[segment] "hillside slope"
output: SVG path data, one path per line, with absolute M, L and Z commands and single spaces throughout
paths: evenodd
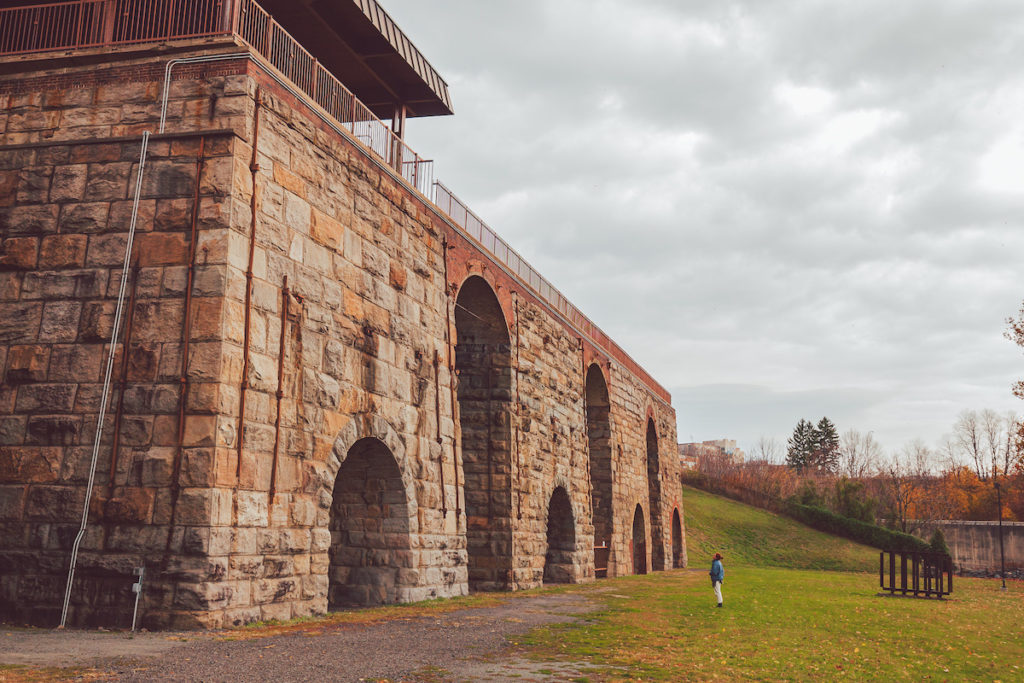
M 709 564 L 715 552 L 722 552 L 727 566 L 780 567 L 803 569 L 877 572 L 878 550 L 811 529 L 793 520 L 739 502 L 683 486 L 684 522 L 689 566 L 698 568 Z

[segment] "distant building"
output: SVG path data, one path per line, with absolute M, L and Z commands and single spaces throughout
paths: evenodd
M 721 439 L 695 443 L 682 443 L 678 444 L 681 469 L 697 469 L 700 459 L 706 457 L 718 457 L 727 456 L 734 464 L 742 464 L 745 460 L 745 454 L 737 445 L 735 440 L 727 439 Z

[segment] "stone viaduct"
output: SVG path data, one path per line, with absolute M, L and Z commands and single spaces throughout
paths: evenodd
M 668 393 L 430 175 L 431 167 L 401 142 L 406 117 L 451 113 L 446 84 L 373 0 L 267 2 L 280 25 L 251 0 L 77 0 L 63 4 L 0 11 L 0 415 L 0 618 L 46 625 L 60 622 L 72 554 L 76 559 L 67 623 L 125 625 L 131 621 L 133 569 L 146 567 L 139 615 L 149 628 L 215 627 L 319 613 L 335 607 L 456 596 L 477 590 L 514 590 L 685 565 L 674 412 Z

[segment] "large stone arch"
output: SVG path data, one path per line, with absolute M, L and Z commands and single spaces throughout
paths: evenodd
M 320 490 L 319 503 L 321 508 L 330 509 L 332 496 L 338 473 L 354 443 L 366 438 L 373 438 L 382 442 L 391 453 L 400 472 L 402 485 L 409 503 L 410 533 L 419 533 L 416 488 L 416 482 L 409 465 L 404 441 L 395 428 L 383 416 L 362 414 L 352 417 L 348 424 L 340 431 L 322 468 L 319 468 Z
M 650 513 L 651 559 L 651 569 L 656 571 L 665 569 L 664 545 L 662 529 L 662 516 L 660 466 L 658 435 L 653 417 L 648 417 L 646 428 L 646 454 L 648 489 L 648 493 Z
M 592 518 L 594 530 L 594 547 L 608 547 L 608 565 L 614 561 L 611 548 L 614 529 L 612 450 L 612 429 L 610 417 L 610 396 L 607 381 L 600 366 L 594 362 L 587 370 L 585 392 Z
M 419 530 L 415 479 L 408 464 L 404 440 L 387 420 L 379 415 L 355 415 L 338 434 L 325 463 L 317 470 L 320 481 L 319 505 L 327 512 L 319 517 L 331 535 L 328 557 L 326 596 L 328 609 L 354 605 L 374 605 L 407 600 L 415 583 L 415 572 L 405 571 L 413 568 L 416 562 L 412 540 Z
M 501 305 L 490 283 L 479 275 L 472 275 L 461 284 L 455 303 L 456 343 L 455 349 L 465 508 L 469 584 L 471 590 L 502 590 L 511 588 L 513 543 L 511 430 L 513 373 L 509 327 Z

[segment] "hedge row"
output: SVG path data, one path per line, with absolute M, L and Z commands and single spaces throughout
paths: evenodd
M 912 535 L 887 529 L 883 527 L 844 517 L 822 508 L 789 502 L 784 507 L 784 514 L 815 529 L 887 551 L 929 551 L 930 547 L 928 543 Z

